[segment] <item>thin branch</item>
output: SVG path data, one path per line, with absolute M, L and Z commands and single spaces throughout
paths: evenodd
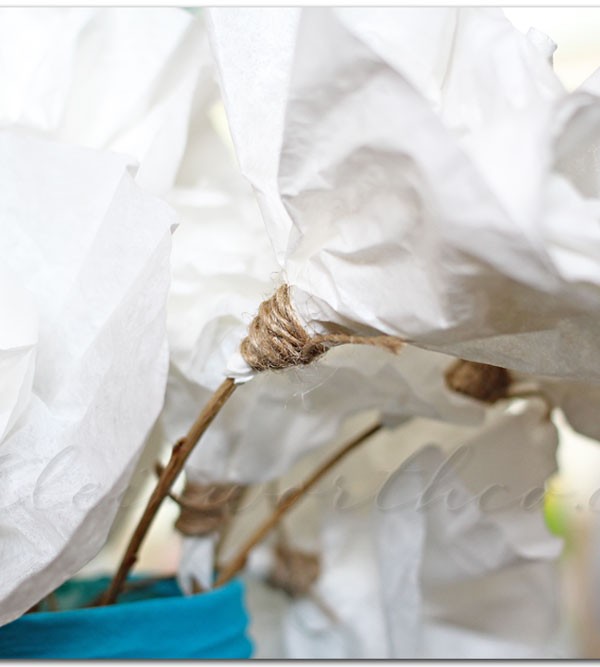
M 236 388 L 233 378 L 227 378 L 214 393 L 185 437 L 178 441 L 173 447 L 170 460 L 164 469 L 131 538 L 117 571 L 101 601 L 100 606 L 108 605 L 115 602 L 131 569 L 137 560 L 140 547 L 163 501 L 169 494 L 171 487 L 183 468 L 186 461 L 201 437 L 225 404 Z
M 377 423 L 360 434 L 347 443 L 333 455 L 319 466 L 302 484 L 284 494 L 272 513 L 256 530 L 243 545 L 236 556 L 227 564 L 222 569 L 215 584 L 216 587 L 223 585 L 231 580 L 245 565 L 250 551 L 266 537 L 280 522 L 283 516 L 303 498 L 310 489 L 340 461 L 354 449 L 382 428 L 382 423 Z

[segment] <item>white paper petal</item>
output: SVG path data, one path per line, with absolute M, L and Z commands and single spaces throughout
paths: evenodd
M 244 8 L 236 7 L 207 11 L 207 26 L 216 63 L 221 73 L 221 91 L 241 169 L 254 187 L 264 216 L 269 223 L 277 259 L 282 263 L 288 234 L 292 223 L 278 196 L 277 169 L 285 125 L 286 103 L 298 21 L 302 10 L 296 8 Z M 235 78 L 230 81 L 229 73 L 230 67 L 236 70 Z M 247 76 L 251 71 L 254 76 Z
M 418 629 L 429 620 L 499 640 L 498 649 L 504 641 L 532 649 L 538 658 L 547 655 L 548 646 L 559 628 L 559 602 L 557 560 L 562 545 L 545 528 L 540 499 L 544 481 L 556 468 L 554 460 L 557 438 L 555 427 L 543 417 L 543 408 L 533 405 L 523 412 L 502 416 L 450 458 L 437 447 L 426 447 L 401 466 L 380 498 L 379 535 L 382 578 L 393 583 L 383 589 L 395 654 L 416 656 L 435 647 Z M 397 564 L 403 562 L 405 541 L 396 535 L 415 535 L 414 523 L 422 525 L 421 552 L 402 569 Z M 453 657 L 477 657 L 467 641 L 464 646 L 467 656 L 453 653 Z M 410 611 L 414 632 L 403 632 Z M 407 486 L 415 482 L 420 489 L 415 496 Z M 414 615 L 423 619 L 415 623 Z
M 0 268 L 0 320 L 2 324 L 0 330 L 0 374 L 2 381 L 0 388 L 0 442 L 26 408 L 30 400 L 35 364 L 35 358 L 38 335 L 38 317 L 32 297 L 6 269 Z
M 286 657 L 297 659 L 341 658 L 350 659 L 380 659 L 394 657 L 390 652 L 384 614 L 380 598 L 380 587 L 381 583 L 376 560 L 369 517 L 354 513 L 330 513 L 323 525 L 322 544 L 322 572 L 315 590 L 337 617 L 335 622 L 328 618 L 312 599 L 300 599 L 292 605 L 284 621 L 283 631 L 286 647 Z
M 182 590 L 191 595 L 195 590 L 194 583 L 198 583 L 204 590 L 212 588 L 214 581 L 214 562 L 213 555 L 216 540 L 215 536 L 211 536 L 204 538 L 184 538 L 183 541 L 181 557 L 178 569 L 177 578 L 179 584 Z
M 214 92 L 214 82 L 207 75 L 208 45 L 201 21 L 182 9 L 172 8 L 3 8 L 0 13 L 0 69 L 3 73 L 3 104 L 0 113 L 0 124 L 18 126 L 77 145 L 112 150 L 132 156 L 141 164 L 136 180 L 144 187 L 156 194 L 165 194 L 173 184 L 185 146 L 189 119 L 194 96 L 211 96 Z
M 147 433 L 162 407 L 167 367 L 165 303 L 169 280 L 170 231 L 175 222 L 173 210 L 136 187 L 128 159 L 114 154 L 79 149 L 6 132 L 0 132 L 0 227 L 0 257 L 33 297 L 39 317 L 39 338 L 32 395 L 26 411 L 0 444 L 1 569 L 0 594 L 0 623 L 11 621 L 81 568 L 103 545 Z
M 337 474 L 349 495 L 333 502 L 327 486 L 304 502 L 302 512 L 317 516 L 323 570 L 316 586 L 318 596 L 338 616 L 334 623 L 311 598 L 294 601 L 273 593 L 252 596 L 249 602 L 256 626 L 255 640 L 263 658 L 396 658 L 459 657 L 463 658 L 562 657 L 569 651 L 559 632 L 557 558 L 562 545 L 546 530 L 535 490 L 555 469 L 556 430 L 543 418 L 543 408 L 534 403 L 525 409 L 495 410 L 485 430 L 479 435 L 476 428 L 448 429 L 449 441 L 440 446 L 419 447 L 419 429 L 404 428 L 361 449 L 347 459 Z M 293 511 L 286 520 L 287 533 L 297 545 L 297 531 L 307 520 Z M 448 459 L 457 448 L 453 443 L 465 444 L 471 455 Z M 270 604 L 285 605 L 267 626 Z M 406 457 L 406 445 L 415 452 L 395 471 L 393 461 Z M 483 494 L 493 484 L 505 484 L 504 492 Z M 251 582 L 263 570 L 251 559 Z M 524 496 L 532 504 L 528 509 L 518 506 Z M 499 501 L 515 505 L 501 511 Z M 391 474 L 380 478 L 384 463 Z M 389 449 L 397 438 L 395 454 Z

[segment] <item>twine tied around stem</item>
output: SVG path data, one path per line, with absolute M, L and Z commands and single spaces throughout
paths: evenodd
M 222 532 L 229 521 L 234 515 L 245 491 L 245 486 L 234 483 L 212 483 L 202 484 L 187 479 L 183 491 L 178 495 L 170 492 L 169 496 L 179 505 L 180 513 L 174 527 L 185 536 L 199 537 Z M 156 469 L 160 476 L 162 466 L 157 465 Z
M 250 324 L 247 335 L 242 342 L 240 348 L 241 355 L 251 368 L 258 372 L 269 370 L 279 370 L 295 366 L 308 365 L 332 347 L 347 344 L 364 344 L 384 348 L 396 354 L 406 342 L 395 336 L 361 336 L 339 333 L 312 335 L 305 330 L 293 308 L 290 298 L 289 286 L 285 284 L 278 288 L 272 296 L 261 303 L 257 314 Z
M 318 554 L 297 549 L 280 542 L 276 544 L 274 551 L 274 562 L 267 579 L 268 584 L 283 591 L 292 598 L 307 596 L 320 575 L 320 559 Z
M 236 484 L 218 483 L 203 485 L 188 481 L 182 494 L 174 498 L 180 507 L 180 514 L 175 524 L 175 528 L 182 534 L 187 536 L 200 537 L 223 530 L 228 521 L 235 513 L 244 491 L 244 487 Z
M 321 574 L 321 560 L 319 554 L 306 551 L 290 546 L 285 538 L 277 542 L 274 551 L 274 563 L 266 579 L 267 584 L 286 593 L 291 599 L 310 598 L 333 624 L 339 624 L 339 617 L 316 590 L 315 585 Z
M 509 397 L 509 392 L 512 382 L 512 378 L 508 370 L 504 368 L 482 363 L 458 359 L 448 368 L 445 374 L 446 385 L 452 390 L 492 405 L 499 400 Z

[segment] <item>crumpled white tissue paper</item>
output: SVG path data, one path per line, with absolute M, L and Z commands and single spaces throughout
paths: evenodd
M 395 657 L 544 657 L 552 657 L 558 638 L 560 600 L 558 562 L 563 543 L 549 533 L 543 518 L 543 492 L 545 481 L 556 471 L 555 453 L 559 438 L 554 425 L 545 416 L 544 406 L 533 402 L 525 408 L 513 406 L 503 414 L 492 415 L 486 428 L 450 453 L 430 444 L 401 465 L 379 497 L 377 516 L 380 572 L 391 649 Z M 471 644 L 470 635 L 486 637 L 488 645 Z M 447 630 L 443 633 L 435 632 L 438 625 Z
M 311 598 L 282 602 L 280 593 L 256 595 L 257 582 L 251 571 L 249 600 L 256 640 L 263 657 L 296 658 L 534 658 L 563 656 L 567 647 L 561 636 L 558 558 L 563 545 L 545 527 L 540 492 L 547 477 L 555 471 L 556 429 L 545 417 L 543 406 L 535 402 L 491 412 L 484 430 L 468 429 L 449 434 L 447 442 L 417 448 L 367 496 L 351 492 L 345 503 L 333 505 L 330 496 L 323 495 L 321 531 L 322 574 L 315 587 L 318 595 L 339 619 L 334 623 Z M 370 462 L 367 447 L 345 462 L 343 473 L 347 489 L 360 488 L 360 478 L 375 472 L 384 461 L 390 464 L 388 441 Z M 262 620 L 275 600 L 282 608 L 275 626 L 279 641 L 273 639 Z M 411 432 L 410 426 L 389 437 L 400 448 Z M 287 527 L 289 535 L 296 533 L 292 514 Z
M 2 378 L 0 389 L 0 442 L 18 418 L 28 405 L 31 393 L 38 336 L 38 319 L 33 298 L 5 268 L 0 268 L 0 321 L 2 325 L 0 332 L 0 374 Z
M 207 39 L 200 19 L 181 8 L 101 7 L 28 8 L 4 8 L 0 10 L 0 70 L 4 73 L 0 126 L 18 126 L 55 139 L 82 146 L 115 151 L 135 158 L 140 165 L 136 177 L 138 184 L 155 194 L 165 195 L 173 185 L 186 144 L 188 123 L 194 98 L 210 94 L 215 85 L 207 76 L 210 59 Z
M 15 363 L 20 355 L 27 366 L 21 374 L 18 411 L 9 418 L 0 441 L 0 571 L 0 624 L 14 619 L 80 569 L 101 549 L 146 437 L 163 404 L 168 358 L 166 319 L 170 243 L 175 217 L 171 207 L 141 190 L 134 181 L 135 168 L 129 159 L 117 154 L 77 148 L 28 136 L 21 132 L 2 130 L 0 134 L 0 257 L 16 288 L 3 281 L 0 308 L 12 311 L 0 326 L 3 362 L 14 344 Z M 40 323 L 36 347 L 36 316 Z M 16 379 L 16 365 L 8 377 Z M 2 393 L 3 420 L 6 399 Z
M 526 372 L 599 381 L 597 320 L 600 307 L 598 256 L 600 200 L 595 189 L 597 168 L 592 160 L 595 126 L 600 113 L 596 96 L 586 91 L 567 95 L 548 63 L 551 46 L 517 31 L 499 10 L 484 8 L 431 8 L 233 9 L 210 9 L 208 24 L 232 134 L 242 171 L 255 188 L 268 230 L 292 293 L 295 307 L 307 327 L 318 330 L 342 326 L 360 333 L 383 333 L 404 337 L 423 347 Z

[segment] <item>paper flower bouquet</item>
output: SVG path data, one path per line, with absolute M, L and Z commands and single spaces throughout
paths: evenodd
M 557 468 L 557 412 L 586 437 L 600 438 L 600 224 L 600 84 L 597 76 L 568 93 L 552 70 L 553 42 L 535 30 L 523 35 L 497 9 L 413 8 L 25 9 L 0 10 L 0 65 L 3 75 L 0 138 L 0 657 L 49 658 L 454 658 L 563 657 L 571 650 L 562 637 L 559 560 L 563 544 L 544 521 L 544 493 Z M 80 571 L 107 545 L 123 499 L 145 460 L 151 485 L 111 573 L 84 579 Z M 160 509 L 170 502 L 180 510 L 171 539 L 180 545 L 178 572 L 132 573 Z

